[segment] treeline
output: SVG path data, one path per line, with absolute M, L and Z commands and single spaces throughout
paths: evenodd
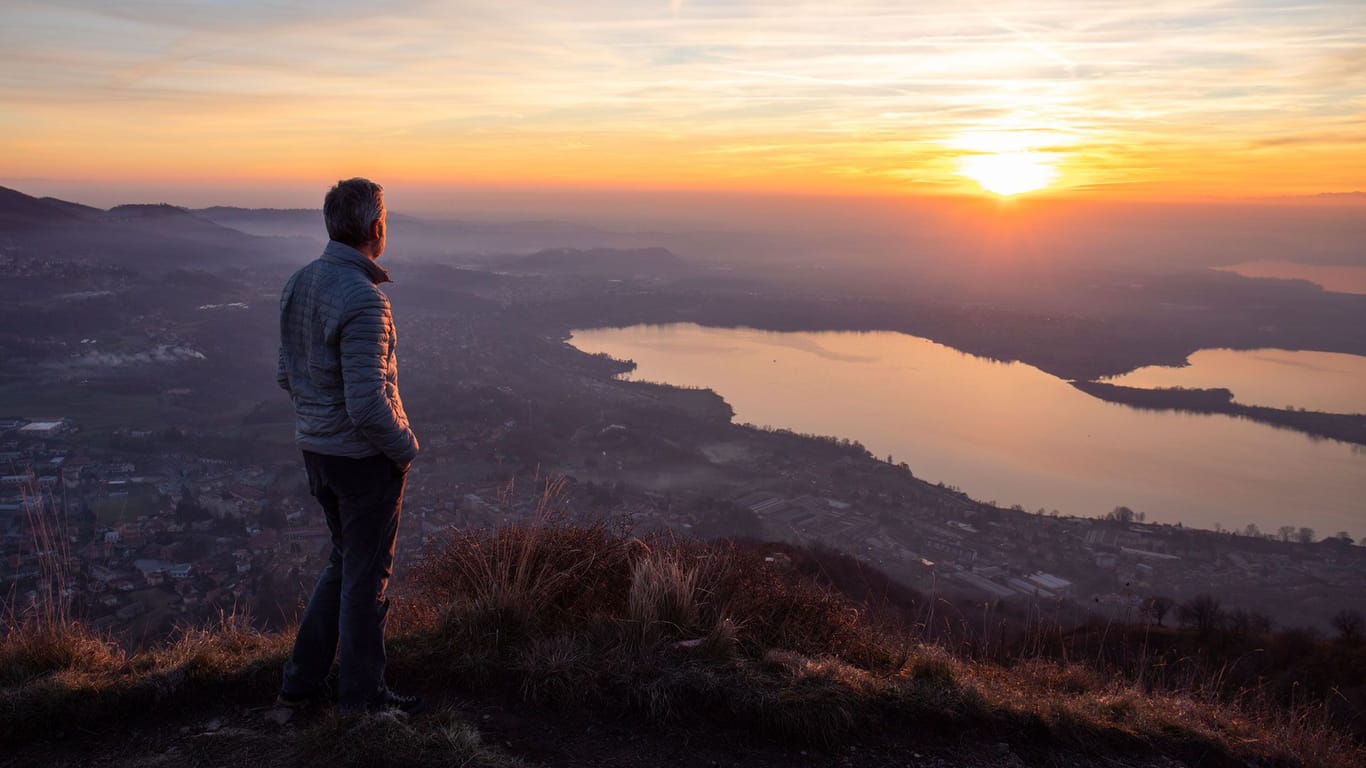
M 1227 389 L 1169 388 L 1151 389 L 1122 386 L 1095 381 L 1071 381 L 1072 386 L 1099 399 L 1145 410 L 1171 410 L 1198 413 L 1216 413 L 1236 416 L 1280 428 L 1298 431 L 1312 436 L 1366 445 L 1366 414 L 1343 414 L 1245 405 L 1233 402 L 1233 393 Z

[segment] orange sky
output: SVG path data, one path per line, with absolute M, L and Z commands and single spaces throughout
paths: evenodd
M 1049 193 L 1169 199 L 1311 194 L 1366 189 L 1366 6 L 1358 1 L 1310 2 L 978 2 L 950 12 L 885 0 L 832 3 L 640 2 L 307 2 L 69 2 L 10 0 L 0 15 L 0 184 L 29 179 L 205 185 L 265 181 L 292 183 L 360 174 L 395 183 L 742 189 L 811 193 L 936 194 L 981 193 L 980 167 L 1030 168 L 1050 180 Z

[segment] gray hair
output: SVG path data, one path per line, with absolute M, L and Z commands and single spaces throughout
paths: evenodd
M 371 225 L 382 217 L 385 211 L 382 186 L 367 179 L 358 177 L 340 181 L 330 189 L 324 200 L 323 212 L 329 239 L 354 247 L 369 242 Z

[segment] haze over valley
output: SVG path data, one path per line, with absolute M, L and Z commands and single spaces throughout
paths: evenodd
M 775 212 L 807 211 L 790 229 L 759 213 L 687 223 L 665 195 L 656 219 L 674 228 L 627 229 L 599 219 L 391 216 L 390 290 L 400 331 L 404 397 L 427 446 L 408 493 L 415 526 L 402 536 L 406 552 L 443 527 L 497 519 L 499 486 L 521 475 L 564 474 L 599 514 L 626 515 L 642 528 L 823 543 L 865 558 L 912 586 L 981 595 L 975 572 L 1056 572 L 1075 597 L 1216 590 L 1233 605 L 1245 600 L 1286 622 L 1317 624 L 1362 597 L 1347 588 L 1363 561 L 1342 560 L 1340 577 L 1306 564 L 1248 584 L 1230 574 L 1227 589 L 1201 569 L 1237 568 L 1219 552 L 1315 563 L 1318 542 L 1361 534 L 1366 408 L 1348 394 L 1328 405 L 1313 399 L 1311 383 L 1356 380 L 1366 349 L 1366 295 L 1329 291 L 1304 281 L 1246 277 L 1216 268 L 1229 259 L 1272 257 L 1312 220 L 1315 242 L 1305 261 L 1359 268 L 1360 208 L 1307 201 L 1288 207 L 1187 206 L 1160 232 L 1142 207 L 1091 219 L 1095 231 L 1067 245 L 1062 233 L 1078 213 L 1052 202 L 1056 224 L 1016 232 L 1022 207 L 945 202 L 861 208 L 858 200 L 836 201 L 818 218 L 810 200 L 769 200 Z M 307 580 L 307 498 L 295 475 L 290 406 L 272 382 L 279 284 L 323 245 L 317 210 L 127 204 L 106 210 L 7 189 L 0 193 L 0 256 L 9 271 L 2 319 L 8 462 L 56 479 L 80 542 L 108 531 L 147 541 L 143 527 L 169 507 L 184 523 L 222 537 L 264 510 L 270 523 L 246 528 L 278 537 L 248 557 L 246 591 L 263 615 L 280 617 Z M 1218 348 L 1287 360 L 1335 360 L 1349 368 L 1337 378 L 1310 370 L 1265 402 L 1227 365 L 1185 385 L 1126 378 L 1192 360 L 1201 371 Z M 1124 546 L 1174 559 L 1110 564 L 1105 536 L 1088 527 L 1121 506 L 1146 522 Z M 1013 550 L 987 533 L 1072 519 L 1077 542 Z M 114 601 L 107 620 L 149 638 L 163 630 L 169 615 Z M 157 559 L 215 568 L 217 545 L 179 544 Z M 1260 251 L 1216 241 L 1237 215 L 1259 232 Z M 13 500 L 4 521 L 12 547 L 22 540 L 25 520 Z M 1136 254 L 1185 235 L 1193 241 L 1146 260 Z M 1086 262 L 1088 237 L 1118 243 Z

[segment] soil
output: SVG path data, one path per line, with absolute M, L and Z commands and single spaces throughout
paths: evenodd
M 910 724 L 904 732 L 886 732 L 831 751 L 796 747 L 719 723 L 698 712 L 686 724 L 663 727 L 595 712 L 564 713 L 488 697 L 450 695 L 422 690 L 431 711 L 448 710 L 477 728 L 484 744 L 519 758 L 530 765 L 563 768 L 638 768 L 661 766 L 684 768 L 788 768 L 795 765 L 828 768 L 1061 768 L 1102 765 L 1118 768 L 1173 768 L 1206 764 L 1201 760 L 1183 762 L 1161 755 L 1094 753 L 1052 748 L 1047 743 L 1012 743 L 990 733 L 933 734 Z M 188 766 L 284 766 L 302 763 L 297 734 L 328 714 L 326 706 L 297 712 L 272 708 L 269 695 L 257 703 L 238 696 L 184 707 L 180 701 L 163 713 L 139 713 L 117 725 L 90 732 L 76 727 L 52 740 L 32 743 L 2 753 L 0 766 L 49 766 L 53 768 L 130 768 Z M 414 726 L 430 715 L 413 716 Z

